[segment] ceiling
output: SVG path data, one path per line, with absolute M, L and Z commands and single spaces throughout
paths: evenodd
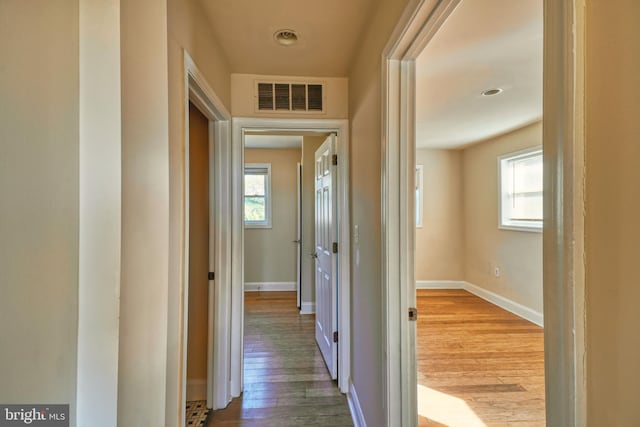
M 303 136 L 297 135 L 265 135 L 245 134 L 245 148 L 264 148 L 275 149 L 298 148 L 302 148 Z
M 225 52 L 234 73 L 298 76 L 343 77 L 347 75 L 349 64 L 354 54 L 360 34 L 363 30 L 371 12 L 378 0 L 324 0 L 320 1 L 300 0 L 200 0 L 211 24 L 212 29 Z M 295 30 L 299 38 L 298 44 L 290 46 L 282 46 L 275 41 L 273 36 L 276 31 L 282 29 Z
M 416 60 L 416 143 L 418 148 L 457 148 L 508 132 L 541 119 L 542 113 L 543 0 L 463 0 Z M 483 96 L 481 92 L 493 88 L 502 89 L 502 93 L 494 96 Z

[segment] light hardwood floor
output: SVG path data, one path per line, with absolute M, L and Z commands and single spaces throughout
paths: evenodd
M 251 292 L 245 294 L 245 335 L 244 339 L 245 359 L 244 378 L 245 390 L 241 398 L 235 399 L 226 409 L 213 412 L 208 426 L 353 426 L 346 399 L 338 390 L 336 383 L 331 380 L 315 342 L 314 315 L 300 315 L 296 306 L 296 292 Z
M 420 426 L 545 426 L 543 329 L 477 297 L 463 290 L 417 290 L 417 296 L 419 309 L 417 358 Z

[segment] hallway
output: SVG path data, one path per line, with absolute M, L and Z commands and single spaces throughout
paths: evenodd
M 234 399 L 226 409 L 214 412 L 208 426 L 352 426 L 347 400 L 338 390 L 337 386 L 330 378 L 314 339 L 314 315 L 299 315 L 296 305 L 296 292 L 245 292 L 245 326 L 244 347 L 245 355 L 244 378 L 244 392 L 241 398 Z

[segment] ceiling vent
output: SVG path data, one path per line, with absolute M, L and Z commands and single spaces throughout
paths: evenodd
M 279 112 L 324 113 L 324 84 L 320 83 L 294 83 L 272 82 L 257 82 L 256 89 L 257 112 Z

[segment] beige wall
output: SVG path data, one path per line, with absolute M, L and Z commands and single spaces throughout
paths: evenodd
M 187 379 L 206 381 L 207 367 L 208 313 L 209 283 L 208 279 L 209 265 L 209 146 L 208 120 L 193 104 L 189 103 L 189 255 L 188 318 Z M 206 395 L 187 396 L 187 400 L 199 400 L 206 399 Z
M 17 0 L 2 0 L 0 4 L 0 125 L 0 273 L 0 335 L 2 339 L 0 354 L 0 401 L 4 403 L 33 403 L 56 402 L 71 404 L 71 425 L 75 425 L 77 324 L 78 304 L 79 173 L 79 50 L 78 2 L 66 0 L 36 0 L 28 2 Z
M 181 420 L 180 402 L 182 398 L 182 350 L 180 342 L 180 335 L 183 329 L 182 289 L 185 265 L 182 261 L 182 232 L 184 225 L 184 152 L 185 116 L 184 49 L 188 52 L 216 94 L 229 110 L 231 103 L 231 92 L 229 64 L 214 36 L 199 1 L 167 0 L 168 14 L 169 126 L 169 185 L 170 191 L 169 212 L 169 287 L 167 369 L 167 394 L 166 417 L 168 425 L 177 425 Z
M 640 426 L 640 406 L 637 399 L 640 376 L 640 335 L 637 330 L 640 323 L 640 281 L 638 270 L 640 247 L 640 66 L 640 2 L 633 0 L 614 0 L 605 2 L 587 2 L 586 123 L 585 133 L 586 137 L 586 290 L 588 426 Z
M 247 74 L 232 74 L 231 80 L 232 84 L 232 114 L 236 117 L 258 117 L 281 118 L 312 118 L 343 119 L 348 118 L 348 78 L 335 78 L 323 77 L 319 78 L 311 77 L 270 76 Z M 304 81 L 321 82 L 325 83 L 325 113 L 320 114 L 314 113 L 267 113 L 263 112 L 257 113 L 255 105 L 255 84 L 258 79 L 289 82 Z
M 462 152 L 463 184 L 463 205 L 465 280 L 473 284 L 542 313 L 542 233 L 506 230 L 498 229 L 498 203 L 497 162 L 498 156 L 531 147 L 540 146 L 542 142 L 542 123 L 538 123 L 472 146 Z M 497 266 L 500 270 L 500 277 L 495 276 L 494 271 Z
M 301 160 L 301 149 L 245 149 L 245 163 L 271 163 L 272 228 L 245 228 L 245 258 L 244 263 L 245 283 L 256 282 L 296 282 L 296 260 L 297 252 L 296 244 L 292 242 L 297 239 L 297 165 Z
M 416 154 L 416 165 L 423 165 L 423 214 L 422 227 L 416 227 L 416 263 L 415 268 L 417 281 L 437 280 L 464 280 L 463 222 L 462 183 L 461 152 L 456 150 L 424 149 L 417 149 Z
M 302 205 L 303 221 L 302 238 L 301 301 L 303 305 L 315 304 L 315 259 L 308 255 L 315 252 L 315 153 L 325 140 L 327 136 L 306 136 L 303 138 L 302 159 L 303 188 Z
M 351 299 L 352 336 L 351 349 L 351 376 L 368 426 L 375 427 L 382 425 L 385 419 L 383 377 L 385 369 L 382 336 L 382 286 L 380 265 L 381 249 L 381 149 L 381 53 L 407 1 L 379 1 L 368 25 L 349 72 L 349 111 L 351 130 L 350 183 L 352 226 L 359 225 L 359 244 L 352 240 Z

